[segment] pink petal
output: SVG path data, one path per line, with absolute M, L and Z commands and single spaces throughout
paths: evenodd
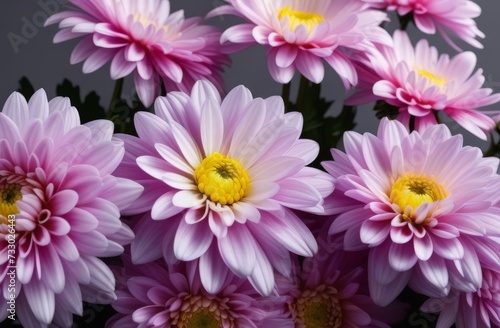
M 208 228 L 206 222 L 202 222 L 195 224 L 188 224 L 185 220 L 181 220 L 175 236 L 174 245 L 174 253 L 177 258 L 182 261 L 189 261 L 197 259 L 207 251 L 212 242 L 213 236 L 212 232 Z
M 257 259 L 256 258 L 255 247 L 256 243 L 254 238 L 245 226 L 232 226 L 228 231 L 227 235 L 223 238 L 218 238 L 218 242 L 219 250 L 224 261 L 231 270 L 240 277 L 246 277 L 251 275 L 255 267 Z
M 223 261 L 219 253 L 218 247 L 214 244 L 200 257 L 199 264 L 199 272 L 201 281 L 204 287 L 209 293 L 213 294 L 217 294 L 221 289 L 226 281 L 226 278 L 229 271 L 227 265 Z

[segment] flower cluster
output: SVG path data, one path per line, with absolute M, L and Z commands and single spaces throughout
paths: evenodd
M 112 305 L 102 313 L 107 327 L 178 328 L 296 328 L 389 327 L 394 324 L 407 325 L 409 309 L 438 314 L 437 328 L 500 327 L 500 157 L 498 111 L 479 111 L 500 101 L 500 95 L 483 86 L 485 78 L 472 51 L 443 56 L 425 38 L 413 45 L 404 29 L 411 19 L 427 35 L 439 31 L 451 43 L 448 32 L 479 48 L 477 37 L 483 37 L 474 21 L 481 8 L 469 0 L 437 1 L 399 0 L 227 0 L 207 14 L 206 19 L 229 14 L 244 20 L 222 31 L 198 18 L 185 18 L 182 10 L 171 13 L 169 0 L 70 0 L 71 8 L 50 17 L 45 24 L 60 24 L 54 43 L 80 38 L 71 56 L 71 63 L 83 62 L 83 73 L 92 73 L 110 62 L 110 76 L 118 82 L 111 102 L 126 106 L 125 126 L 132 128 L 121 130 L 112 109 L 101 119 L 86 121 L 69 98 L 59 97 L 49 100 L 42 88 L 27 99 L 19 93 L 11 94 L 0 113 L 0 283 L 2 290 L 0 321 L 18 320 L 28 328 L 72 327 L 85 312 L 83 303 Z M 265 46 L 270 75 L 283 86 L 283 96 L 259 97 L 242 85 L 226 91 L 223 84 L 222 66 L 230 64 L 229 54 L 253 45 Z M 338 118 L 323 117 L 332 102 L 321 97 L 320 84 L 326 75 L 325 63 L 343 80 L 346 91 L 355 86 Z M 375 101 L 380 119 L 377 135 L 353 132 L 355 106 Z M 442 113 L 482 140 L 491 135 L 492 147 L 485 157 L 479 148 L 464 145 L 463 136 L 441 123 Z M 142 111 L 122 100 L 121 85 L 132 74 Z M 391 35 L 382 27 L 389 18 L 385 10 L 398 12 L 402 29 Z M 292 79 L 297 71 L 302 75 L 296 102 L 290 101 Z M 335 144 L 343 134 L 343 147 Z

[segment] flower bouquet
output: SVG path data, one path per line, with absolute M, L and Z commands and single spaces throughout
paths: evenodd
M 500 192 L 498 126 L 499 112 L 483 109 L 500 101 L 500 95 L 487 88 L 475 54 L 460 47 L 483 47 L 477 39 L 485 37 L 474 23 L 482 9 L 470 0 L 229 0 L 216 2 L 204 17 L 188 17 L 167 0 L 70 0 L 62 10 L 51 14 L 43 24 L 59 26 L 53 43 L 77 40 L 69 61 L 82 66 L 85 75 L 107 68 L 115 85 L 109 108 L 101 107 L 97 90 L 82 100 L 77 87 L 67 80 L 58 86 L 57 97 L 49 100 L 44 89 L 36 90 L 25 77 L 0 111 L 0 278 L 3 300 L 0 304 L 1 327 L 44 328 L 48 327 L 171 328 L 245 328 L 450 327 L 467 328 L 500 327 Z M 261 99 L 244 86 L 225 88 L 224 72 L 231 64 L 231 57 L 252 45 L 265 50 L 270 77 L 282 87 L 282 94 Z M 324 80 L 331 73 L 339 77 L 347 94 L 335 116 Z M 354 132 L 355 117 L 373 110 L 357 108 L 370 103 L 379 120 L 376 134 Z M 425 38 L 413 43 L 406 28 L 418 28 L 418 34 L 439 34 L 455 50 L 453 55 L 442 53 Z M 463 136 L 448 126 L 457 124 L 477 138 L 492 141 L 489 151 L 464 145 Z M 124 93 L 124 80 L 133 81 L 134 92 Z

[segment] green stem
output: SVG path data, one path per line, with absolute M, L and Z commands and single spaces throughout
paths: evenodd
M 299 112 L 302 112 L 302 109 L 306 94 L 310 84 L 309 80 L 303 76 L 301 76 L 300 84 L 299 89 L 296 105 Z
M 495 142 L 494 138 L 493 133 L 490 133 L 491 142 L 490 143 L 490 148 L 484 152 L 484 157 L 490 157 L 495 156 L 495 155 L 498 151 L 499 147 L 498 146 Z M 500 144 L 500 141 L 499 142 Z
M 410 118 L 409 127 L 409 131 L 412 132 L 415 130 L 415 123 L 416 119 L 415 116 L 411 115 Z
M 291 86 L 291 82 L 287 83 L 282 85 L 282 97 L 284 101 L 285 108 L 285 112 L 288 112 L 290 109 L 290 100 Z
M 116 81 L 112 96 L 108 110 L 107 115 L 109 119 L 111 119 L 113 115 L 114 110 L 119 101 L 120 100 L 123 88 L 124 80 L 123 78 L 117 80 Z
M 167 92 L 165 84 L 162 78 L 160 78 L 160 96 L 166 96 L 167 94 Z
M 400 28 L 401 30 L 405 31 L 407 28 L 410 22 L 413 21 L 413 15 L 411 12 L 403 16 L 399 16 Z

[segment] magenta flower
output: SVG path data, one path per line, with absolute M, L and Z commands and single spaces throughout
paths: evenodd
M 449 34 L 456 36 L 464 41 L 477 48 L 483 48 L 482 44 L 475 37 L 485 38 L 485 35 L 477 27 L 474 18 L 477 18 L 481 13 L 481 8 L 475 2 L 467 0 L 362 0 L 375 8 L 385 8 L 391 11 L 395 11 L 401 16 L 411 13 L 418 29 L 427 34 L 435 34 L 437 30 L 452 47 L 460 51 L 460 49 L 451 39 Z
M 98 257 L 120 256 L 124 248 L 120 245 L 130 243 L 133 237 L 132 231 L 120 221 L 120 212 L 137 199 L 143 188 L 135 182 L 111 175 L 124 156 L 123 141 L 112 138 L 113 126 L 110 121 L 95 121 L 81 126 L 77 111 L 66 98 L 56 98 L 48 102 L 44 90 L 38 90 L 28 103 L 19 93 L 12 93 L 0 114 L 0 253 L 0 278 L 4 298 L 9 300 L 8 287 L 11 278 L 9 266 L 16 265 L 16 314 L 24 327 L 46 327 L 51 324 L 60 327 L 71 327 L 73 313 L 82 315 L 82 301 L 97 303 L 109 303 L 114 300 L 114 278 L 112 272 Z M 15 263 L 8 262 L 7 252 L 11 231 L 8 226 L 9 219 L 15 216 L 15 244 Z M 2 300 L 0 320 L 5 319 L 8 313 L 5 309 L 6 301 Z
M 319 238 L 329 245 L 322 247 L 314 257 L 305 259 L 301 270 L 297 263 L 297 269 L 292 279 L 277 279 L 277 291 L 281 297 L 274 300 L 274 305 L 281 305 L 277 302 L 281 300 L 282 312 L 280 316 L 267 319 L 265 327 L 288 327 L 292 328 L 325 327 L 339 328 L 344 327 L 360 328 L 365 327 L 384 327 L 389 328 L 389 323 L 395 323 L 404 317 L 405 307 L 399 303 L 394 303 L 387 307 L 383 308 L 376 306 L 368 295 L 366 272 L 362 266 L 366 261 L 366 252 L 346 252 L 342 250 L 342 238 L 328 240 Z
M 334 162 L 325 162 L 324 167 L 336 179 L 334 192 L 327 202 L 337 216 L 330 228 L 330 233 L 343 233 L 345 246 L 347 250 L 369 249 L 368 271 L 370 294 L 377 304 L 387 304 L 395 298 L 411 279 L 411 287 L 424 294 L 445 296 L 452 286 L 458 288 L 476 290 L 482 285 L 481 262 L 491 267 L 498 267 L 500 245 L 495 237 L 500 233 L 500 208 L 491 206 L 499 201 L 500 177 L 497 172 L 499 162 L 498 158 L 483 158 L 480 149 L 462 146 L 462 135 L 452 136 L 445 125 L 435 125 L 422 133 L 414 132 L 409 134 L 402 124 L 385 118 L 381 123 L 377 136 L 347 132 L 344 137 L 345 153 L 338 150 L 332 150 Z
M 112 304 L 118 313 L 107 322 L 106 327 L 149 327 L 153 328 L 174 327 L 183 328 L 198 327 L 257 328 L 264 318 L 274 315 L 265 307 L 268 303 L 259 302 L 261 298 L 248 282 L 230 274 L 226 278 L 220 291 L 215 294 L 208 293 L 203 287 L 197 273 L 196 262 L 179 262 L 175 265 L 166 268 L 163 262 L 135 265 L 128 259 L 124 257 L 125 268 L 121 270 L 116 270 L 117 280 L 121 282 L 117 288 L 118 299 Z
M 452 290 L 447 298 L 434 298 L 430 299 L 423 304 L 422 310 L 426 312 L 441 312 L 436 327 L 439 328 L 450 328 L 455 322 L 456 328 L 481 328 L 500 327 L 500 272 L 485 269 L 483 272 L 483 280 L 481 288 L 476 292 L 460 292 L 456 290 Z
M 375 51 L 369 54 L 370 61 L 360 63 L 360 89 L 366 89 L 351 96 L 346 102 L 353 105 L 365 103 L 378 99 L 384 100 L 388 103 L 399 108 L 398 120 L 403 122 L 408 128 L 411 116 L 415 118 L 415 128 L 420 131 L 436 123 L 436 113 L 443 112 L 471 133 L 483 139 L 487 138 L 485 132 L 491 131 L 495 126 L 494 120 L 476 109 L 500 102 L 500 94 L 492 94 L 492 90 L 488 88 L 481 88 L 485 79 L 480 68 L 473 74 L 476 64 L 476 56 L 471 52 L 463 52 L 450 59 L 448 55 L 439 56 L 436 48 L 429 46 L 427 40 L 420 40 L 414 49 L 407 34 L 402 31 L 396 31 L 394 35 L 394 47 L 379 47 L 380 51 Z
M 81 10 L 75 11 L 66 11 L 53 15 L 47 20 L 46 25 L 58 23 L 61 29 L 54 38 L 55 43 L 77 38 L 84 37 L 71 54 L 71 63 L 75 64 L 84 61 L 83 72 L 88 73 L 94 72 L 111 60 L 110 74 L 112 79 L 119 79 L 133 73 L 137 92 L 142 103 L 148 108 L 159 94 L 160 78 L 168 90 L 178 90 L 189 92 L 196 81 L 203 78 L 209 80 L 222 90 L 222 64 L 229 64 L 229 58 L 220 52 L 219 40 L 221 33 L 217 28 L 200 24 L 202 18 L 193 18 L 185 19 L 182 11 L 170 13 L 170 2 L 166 0 L 152 0 L 130 1 L 108 0 L 99 1 L 85 0 L 69 0 Z
M 133 209 L 138 213 L 148 211 L 135 227 L 136 238 L 132 244 L 132 260 L 136 263 L 144 263 L 154 260 L 163 254 L 168 261 L 188 261 L 200 259 L 199 271 L 205 288 L 213 294 L 219 291 L 229 268 L 240 277 L 249 277 L 260 293 L 269 294 L 274 286 L 273 267 L 286 271 L 290 269 L 289 251 L 305 256 L 312 256 L 317 247 L 314 237 L 291 209 L 321 214 L 323 210 L 323 199 L 333 191 L 332 177 L 322 171 L 304 166 L 313 161 L 318 153 L 318 145 L 313 141 L 299 139 L 302 127 L 302 116 L 298 113 L 284 113 L 283 100 L 279 97 L 253 99 L 250 91 L 242 86 L 235 88 L 222 102 L 216 88 L 205 80 L 195 84 L 191 95 L 173 92 L 155 102 L 156 115 L 139 112 L 134 119 L 139 138 L 123 135 L 127 153 L 119 173 L 143 184 L 146 190 Z M 159 224 L 151 220 L 166 220 Z
M 368 9 L 369 6 L 360 1 L 344 0 L 323 1 L 319 0 L 300 1 L 296 0 L 282 0 L 278 1 L 264 0 L 251 1 L 237 0 L 226 0 L 229 4 L 215 9 L 209 15 L 233 14 L 243 18 L 248 22 L 234 26 L 226 30 L 222 35 L 221 42 L 230 44 L 233 52 L 254 44 L 260 44 L 265 46 L 267 50 L 269 70 L 274 80 L 280 83 L 289 83 L 296 70 L 313 82 L 320 83 L 324 76 L 324 68 L 323 59 L 338 73 L 346 86 L 357 84 L 357 74 L 349 58 L 353 50 L 365 51 L 374 47 L 372 42 L 391 44 L 390 36 L 379 25 L 388 18 L 385 13 Z

